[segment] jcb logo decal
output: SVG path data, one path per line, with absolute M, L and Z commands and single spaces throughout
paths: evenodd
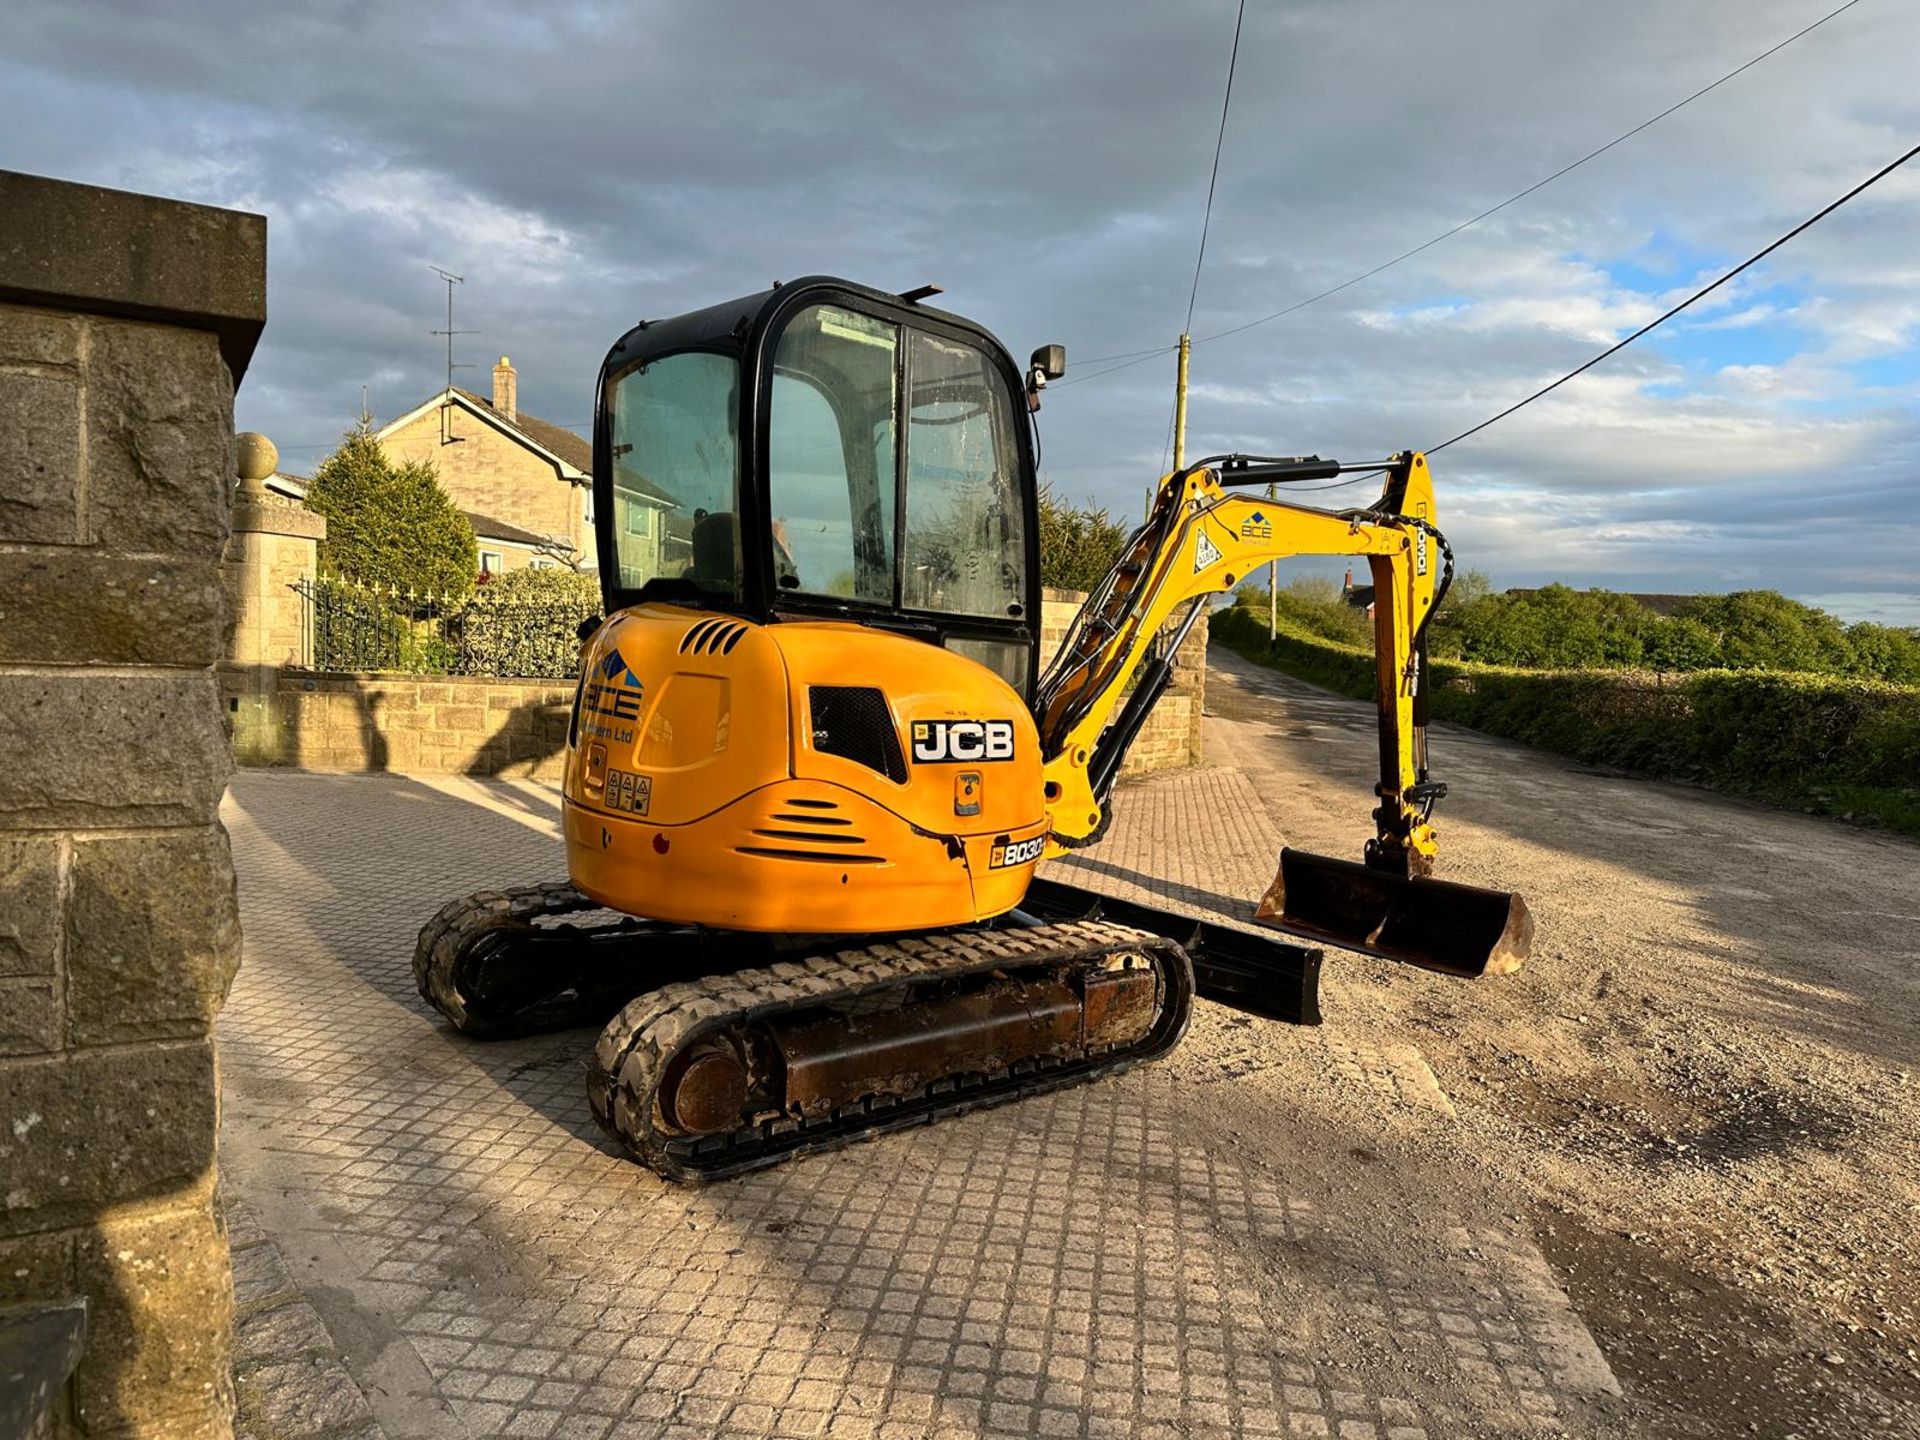
M 1042 834 L 1023 841 L 1007 843 L 1003 840 L 995 843 L 991 849 L 989 869 L 1017 867 L 1029 864 L 1039 859 L 1045 848 L 1046 836 Z
M 1011 760 L 1014 755 L 1014 724 L 1008 720 L 936 720 L 913 722 L 911 729 L 913 759 L 920 763 L 998 761 Z

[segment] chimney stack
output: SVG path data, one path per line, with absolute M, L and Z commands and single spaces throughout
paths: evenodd
M 503 355 L 492 372 L 493 381 L 492 402 L 494 409 L 510 422 L 515 422 L 517 418 L 517 375 L 508 358 Z

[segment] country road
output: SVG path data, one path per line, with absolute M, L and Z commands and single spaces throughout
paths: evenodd
M 1520 976 L 1451 987 L 1347 955 L 1331 965 L 1328 1027 L 1414 1040 L 1459 1117 L 1448 1133 L 1407 1129 L 1405 1140 L 1477 1167 L 1534 1220 L 1535 1237 L 1629 1393 L 1671 1408 L 1679 1433 L 1806 1435 L 1920 1433 L 1920 1078 L 1920 846 L 1898 837 L 1731 800 L 1705 791 L 1611 775 L 1553 756 L 1444 726 L 1432 733 L 1433 771 L 1452 788 L 1439 816 L 1443 876 L 1526 893 L 1539 923 L 1535 959 Z M 1365 832 L 1373 762 L 1371 708 L 1294 681 L 1216 647 L 1210 655 L 1208 760 L 1245 776 L 1285 843 L 1351 857 Z

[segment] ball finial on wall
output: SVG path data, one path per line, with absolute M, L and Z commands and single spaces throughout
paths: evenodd
M 236 436 L 237 468 L 242 490 L 252 493 L 265 493 L 264 481 L 276 471 L 279 457 L 277 449 L 269 438 L 257 432 L 242 432 Z

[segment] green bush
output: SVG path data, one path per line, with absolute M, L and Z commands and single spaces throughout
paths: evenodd
M 444 628 L 451 650 L 449 667 L 453 673 L 569 679 L 577 675 L 580 645 L 577 632 L 580 622 L 599 613 L 601 598 L 597 576 L 560 569 L 524 569 L 497 576 L 479 588 L 468 603 L 448 616 Z
M 602 602 L 598 573 L 583 573 L 561 568 L 534 568 L 528 567 L 491 576 L 474 591 L 473 603 L 477 605 L 559 605 L 577 609 L 581 618 L 597 613 Z
M 1903 831 L 1920 834 L 1920 791 L 1913 764 L 1920 751 L 1920 688 L 1857 678 L 1764 671 L 1709 670 L 1677 675 L 1618 669 L 1530 670 L 1435 658 L 1432 664 L 1432 711 L 1435 718 L 1586 760 L 1631 769 L 1656 777 L 1690 780 L 1772 802 L 1833 813 L 1872 817 Z M 1373 698 L 1374 670 L 1371 651 L 1318 637 L 1283 621 L 1280 635 L 1269 643 L 1264 610 L 1236 607 L 1214 615 L 1210 635 L 1238 652 L 1336 692 L 1363 699 Z
M 1130 532 L 1127 526 L 1111 518 L 1105 508 L 1082 507 L 1056 497 L 1050 488 L 1042 488 L 1038 498 L 1041 575 L 1042 585 L 1084 591 L 1091 590 L 1115 564 Z
M 319 545 L 319 561 L 324 574 L 348 577 L 360 584 L 457 602 L 473 590 L 477 566 L 477 547 L 470 524 L 438 485 L 431 463 L 411 461 L 396 465 L 387 456 L 366 421 L 345 436 L 340 447 L 317 468 L 305 496 L 308 507 L 327 518 L 328 536 Z

